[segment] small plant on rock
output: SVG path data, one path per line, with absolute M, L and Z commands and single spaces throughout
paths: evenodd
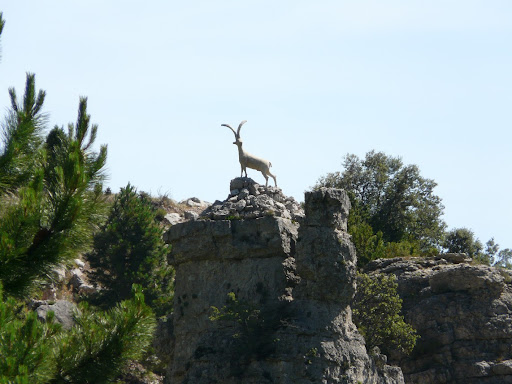
M 275 349 L 275 344 L 278 340 L 274 336 L 275 331 L 281 326 L 281 319 L 278 311 L 265 309 L 261 309 L 257 306 L 244 300 L 239 300 L 233 292 L 227 294 L 227 304 L 220 309 L 216 307 L 212 306 L 212 312 L 209 318 L 213 321 L 231 322 L 236 324 L 235 330 L 232 336 L 236 341 L 235 346 L 235 356 L 248 362 L 252 357 L 261 360 L 273 353 Z

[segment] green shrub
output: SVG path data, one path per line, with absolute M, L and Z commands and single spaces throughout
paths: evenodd
M 370 350 L 377 345 L 385 355 L 392 351 L 398 351 L 407 354 L 411 353 L 416 343 L 418 336 L 412 326 L 406 323 L 401 313 L 402 301 L 397 292 L 398 285 L 394 275 L 389 276 L 381 274 L 374 275 L 358 274 L 358 285 L 352 308 L 354 322 L 363 336 L 365 337 L 367 349 Z

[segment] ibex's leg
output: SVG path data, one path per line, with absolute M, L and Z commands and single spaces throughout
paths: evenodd
M 268 175 L 272 177 L 274 180 L 275 185 L 277 188 L 277 185 L 276 176 L 269 172 L 268 171 Z
M 268 177 L 263 171 L 262 174 L 265 178 L 266 182 L 266 187 L 268 187 Z

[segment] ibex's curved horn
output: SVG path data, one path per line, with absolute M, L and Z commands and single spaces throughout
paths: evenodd
M 237 132 L 237 137 L 239 138 L 240 136 L 240 132 L 242 125 L 246 123 L 247 121 L 245 120 L 241 122 L 238 127 Z
M 235 139 L 239 138 L 237 137 L 237 133 L 235 131 L 230 125 L 226 124 L 221 124 L 221 126 L 224 126 L 229 128 L 234 134 L 235 135 Z

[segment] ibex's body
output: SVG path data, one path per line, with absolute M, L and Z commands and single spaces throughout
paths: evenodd
M 240 137 L 240 130 L 242 126 L 246 121 L 244 119 L 240 124 L 236 133 L 233 128 L 227 124 L 222 124 L 222 126 L 226 126 L 232 130 L 235 136 L 235 141 L 233 144 L 237 145 L 239 153 L 239 159 L 241 167 L 241 176 L 242 178 L 244 171 L 247 178 L 247 172 L 246 168 L 254 169 L 261 172 L 265 178 L 266 182 L 266 186 L 268 186 L 268 176 L 271 176 L 274 180 L 276 187 L 277 185 L 276 177 L 270 171 L 271 163 L 264 159 L 259 158 L 250 154 L 243 149 L 243 143 Z

